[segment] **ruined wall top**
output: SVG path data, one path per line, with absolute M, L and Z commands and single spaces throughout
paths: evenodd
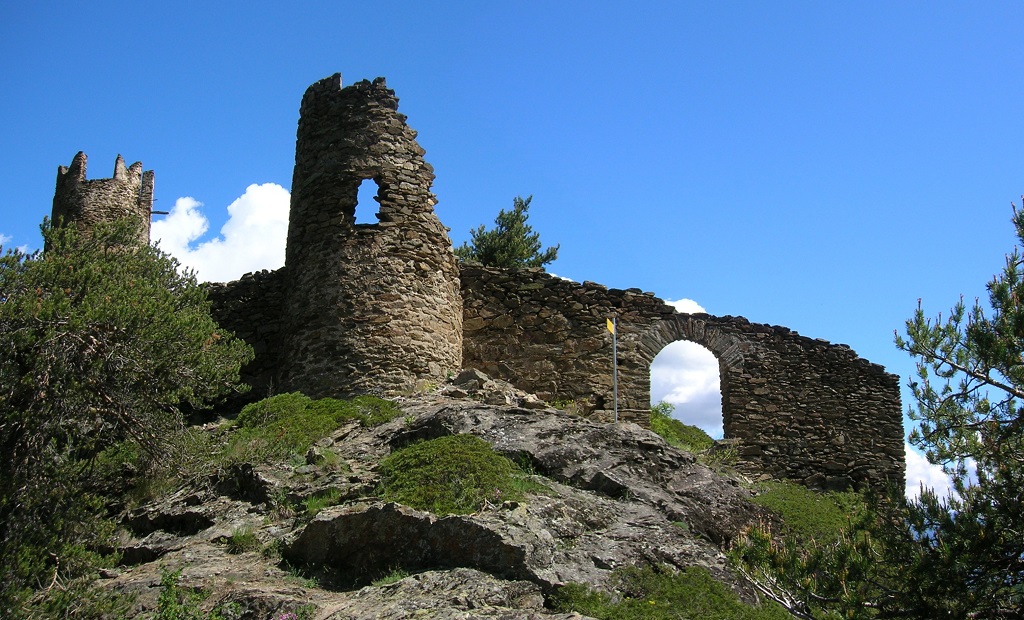
M 98 224 L 111 222 L 127 217 L 136 217 L 139 222 L 139 244 L 148 244 L 150 239 L 150 225 L 153 201 L 154 171 L 143 171 L 142 162 L 136 162 L 127 168 L 121 155 L 117 155 L 112 178 L 87 180 L 87 157 L 81 150 L 74 157 L 69 167 L 59 165 L 51 219 L 56 224 L 73 222 L 83 233 L 87 233 Z

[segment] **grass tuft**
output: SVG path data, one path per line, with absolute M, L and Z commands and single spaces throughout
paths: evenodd
M 227 551 L 231 554 L 239 554 L 247 552 L 260 550 L 262 546 L 261 542 L 251 528 L 247 527 L 243 527 L 233 530 L 230 536 L 227 540 Z

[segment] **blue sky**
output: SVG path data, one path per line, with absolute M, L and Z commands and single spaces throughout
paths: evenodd
M 164 232 L 187 252 L 221 233 L 232 202 L 240 216 L 219 242 L 224 255 L 249 260 L 231 234 L 273 261 L 282 192 L 290 187 L 299 101 L 306 85 L 340 70 L 345 83 L 386 75 L 437 173 L 438 213 L 457 245 L 519 195 L 534 195 L 530 221 L 546 243 L 561 243 L 560 258 L 549 269 L 562 276 L 651 291 L 667 299 L 691 299 L 715 315 L 740 315 L 853 347 L 859 354 L 907 377 L 913 361 L 893 348 L 891 338 L 921 299 L 930 314 L 946 310 L 959 296 L 978 297 L 1013 245 L 1010 203 L 1024 194 L 1024 130 L 1017 87 L 1024 70 L 1019 44 L 1024 5 L 1009 3 L 639 2 L 363 2 L 249 3 L 5 3 L 0 9 L 0 184 L 8 193 L 0 224 L 7 245 L 39 246 L 37 225 L 50 210 L 56 170 L 81 149 L 89 155 L 89 178 L 109 177 L 117 153 L 156 171 L 157 209 L 182 208 Z

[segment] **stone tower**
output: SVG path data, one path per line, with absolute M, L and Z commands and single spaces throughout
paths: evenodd
M 69 168 L 61 165 L 58 169 L 51 219 L 55 223 L 75 224 L 83 233 L 87 233 L 96 225 L 102 222 L 110 222 L 129 216 L 136 216 L 139 221 L 139 243 L 148 245 L 150 238 L 150 224 L 153 201 L 154 171 L 143 171 L 142 162 L 137 162 L 126 168 L 123 158 L 118 154 L 112 178 L 90 180 L 86 178 L 87 156 L 82 152 L 77 152 Z
M 437 198 L 430 192 L 434 174 L 403 115 L 397 112 L 398 100 L 381 77 L 342 88 L 340 73 L 309 86 L 301 102 L 286 254 L 287 289 L 281 371 L 282 389 L 300 391 L 312 397 L 343 396 L 364 393 L 392 394 L 410 389 L 420 380 L 438 382 L 462 366 L 462 304 L 458 268 L 446 230 L 432 210 Z M 361 183 L 375 184 L 377 205 L 356 204 Z M 356 208 L 376 211 L 377 224 L 356 224 Z

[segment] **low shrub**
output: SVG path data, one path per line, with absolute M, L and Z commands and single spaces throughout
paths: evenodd
M 471 435 L 453 435 L 421 442 L 396 451 L 382 461 L 380 468 L 382 479 L 377 492 L 386 499 L 438 514 L 467 514 L 478 510 L 488 503 L 499 503 L 506 500 L 519 500 L 532 489 L 525 473 L 520 470 L 507 458 L 495 452 L 486 441 Z
M 772 603 L 757 607 L 745 604 L 723 584 L 715 580 L 705 568 L 690 567 L 678 572 L 666 567 L 632 567 L 614 571 L 611 584 L 617 592 L 615 596 L 595 590 L 583 584 L 573 583 L 562 587 L 554 594 L 552 602 L 557 610 L 563 612 L 575 612 L 602 620 L 665 620 L 683 618 L 700 618 L 704 620 L 789 620 L 793 618 L 779 606 Z
M 161 590 L 158 598 L 156 614 L 152 616 L 145 616 L 154 620 L 234 620 L 241 616 L 242 611 L 238 603 L 230 603 L 218 606 L 208 612 L 203 611 L 201 605 L 208 598 L 210 593 L 206 591 L 183 587 L 179 585 L 181 570 L 173 571 L 163 571 L 160 584 Z

